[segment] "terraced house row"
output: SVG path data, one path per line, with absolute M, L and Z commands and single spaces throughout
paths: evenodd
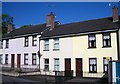
M 73 76 L 90 77 L 100 77 L 104 76 L 104 74 L 108 72 L 108 64 L 110 60 L 120 60 L 120 23 L 119 19 L 118 8 L 113 6 L 112 11 L 112 17 L 108 17 L 97 19 L 85 21 L 66 24 L 61 24 L 57 21 L 55 21 L 55 18 L 53 13 L 52 12 L 47 15 L 46 20 L 47 20 L 45 24 L 43 24 L 32 26 L 28 28 L 21 28 L 13 30 L 11 26 L 9 24 L 8 29 L 9 29 L 8 34 L 4 35 L 1 41 L 2 45 L 0 51 L 3 53 L 0 53 L 0 63 L 1 63 L 3 67 L 8 67 L 14 69 L 21 69 L 22 71 L 26 70 L 27 71 L 34 70 L 32 71 L 39 70 L 40 68 L 41 74 L 47 73 L 45 74 L 48 75 L 55 75 L 55 71 L 59 71 L 60 74 L 64 76 L 68 76 L 72 74 Z

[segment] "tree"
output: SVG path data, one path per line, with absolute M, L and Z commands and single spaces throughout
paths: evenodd
M 1 23 L 2 27 L 2 34 L 6 34 L 7 32 L 7 26 L 8 24 L 12 24 L 13 28 L 15 28 L 13 22 L 13 17 L 9 16 L 11 15 L 6 14 L 2 14 L 1 16 L 0 14 L 0 18 L 2 18 L 2 25 Z

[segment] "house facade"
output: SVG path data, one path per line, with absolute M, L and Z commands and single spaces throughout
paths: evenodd
M 20 69 L 23 71 L 27 71 L 31 70 L 35 71 L 40 69 L 41 74 L 50 75 L 55 75 L 55 71 L 59 72 L 59 75 L 64 76 L 69 76 L 74 75 L 72 76 L 89 77 L 102 77 L 106 74 L 108 73 L 108 69 L 109 61 L 114 60 L 120 60 L 120 33 L 118 9 L 117 7 L 113 7 L 113 16 L 109 17 L 91 20 L 66 24 L 59 24 L 57 21 L 56 23 L 54 15 L 52 12 L 48 14 L 46 18 L 47 20 L 46 24 L 43 24 L 34 26 L 27 28 L 21 28 L 8 32 L 8 34 L 4 35 L 1 41 L 2 47 L 1 45 L 0 54 L 0 63 L 1 63 L 3 67 L 8 67 L 12 69 L 16 69 L 14 68 Z
M 113 13 L 113 17 L 104 18 L 86 21 L 76 23 L 72 23 L 58 26 L 53 29 L 48 31 L 42 35 L 40 42 L 40 51 L 42 55 L 40 63 L 41 70 L 41 74 L 44 73 L 48 74 L 49 75 L 55 75 L 54 71 L 58 71 L 60 74 L 61 75 L 67 76 L 74 75 L 72 76 L 91 77 L 102 77 L 106 74 L 108 73 L 108 69 L 109 61 L 114 60 L 120 60 L 119 49 L 120 48 L 119 46 L 120 40 L 119 42 L 120 32 L 119 23 L 118 8 L 114 7 L 113 8 Z M 116 17 L 115 18 L 114 15 L 116 16 L 116 14 L 118 16 L 118 20 L 116 20 Z
M 40 34 L 39 32 L 43 31 L 45 27 L 44 28 L 42 27 L 41 29 L 41 26 L 44 26 L 44 24 L 40 26 L 39 25 L 33 26 L 32 26 L 29 28 L 20 28 L 12 31 L 5 35 L 3 35 L 3 37 L 1 41 L 0 58 L 1 59 L 0 62 L 2 65 L 3 69 L 7 68 L 12 69 L 22 69 L 24 71 L 32 71 L 30 70 L 34 71 L 38 70 L 39 64 L 39 58 L 38 54 L 39 48 L 39 40 Z

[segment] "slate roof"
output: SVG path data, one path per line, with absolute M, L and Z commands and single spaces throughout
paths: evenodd
M 22 36 L 36 34 L 40 34 L 41 32 L 42 31 L 46 29 L 46 24 L 39 24 L 41 25 L 37 25 L 26 28 L 19 28 L 14 30 L 8 34 L 6 34 L 2 36 L 4 38 L 2 39 L 9 38 L 10 38 Z
M 115 23 L 112 21 L 112 17 L 107 17 L 109 18 L 103 18 L 99 19 L 91 20 L 80 22 L 73 23 L 61 25 L 57 26 L 54 30 L 50 31 L 47 32 L 43 34 L 41 39 L 44 38 L 52 38 L 53 36 L 53 39 L 56 35 L 56 37 L 59 36 L 74 35 L 77 34 L 81 34 L 91 32 L 101 31 L 108 30 L 113 30 L 118 29 L 118 23 L 119 22 Z
M 116 23 L 112 22 L 112 17 L 109 17 L 105 18 L 97 19 L 85 21 L 72 23 L 60 25 L 56 26 L 53 30 L 48 30 L 44 33 L 43 34 L 41 38 L 51 38 L 57 36 L 69 35 L 76 34 L 80 34 L 90 32 L 102 31 L 107 30 L 113 30 L 118 29 L 118 25 L 120 22 L 118 24 L 118 22 Z M 19 36 L 23 35 L 21 36 L 27 35 L 31 35 L 36 33 L 37 34 L 41 32 L 46 29 L 46 24 L 39 24 L 41 25 L 36 25 L 31 27 L 25 28 L 20 28 L 15 30 L 10 33 L 3 36 L 3 39 L 8 38 L 10 38 Z

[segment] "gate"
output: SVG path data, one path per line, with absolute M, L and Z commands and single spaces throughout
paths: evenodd
M 120 84 L 120 62 L 116 62 L 116 83 L 119 84 Z
M 109 71 L 108 75 L 109 79 L 108 77 L 109 80 L 109 83 L 118 84 L 120 84 L 120 61 L 110 61 L 109 66 Z

